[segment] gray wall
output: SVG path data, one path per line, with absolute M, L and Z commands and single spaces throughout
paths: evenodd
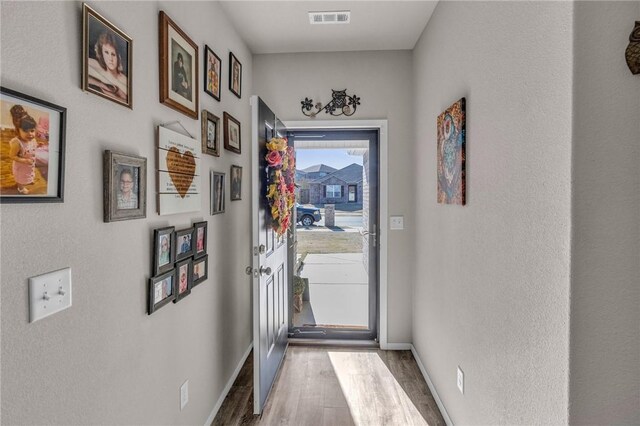
M 572 3 L 534 2 L 440 2 L 414 51 L 414 78 L 413 82 L 415 134 L 412 156 L 418 185 L 414 209 L 421 214 L 415 225 L 415 280 L 413 303 L 413 342 L 454 424 L 561 424 L 567 422 L 568 395 L 571 184 L 572 96 Z M 436 117 L 445 109 L 464 95 L 467 101 L 467 206 L 439 205 L 436 200 Z M 456 368 L 459 364 L 465 374 L 465 395 L 460 394 L 456 386 Z
M 570 422 L 574 424 L 640 424 L 640 170 L 640 76 L 631 74 L 624 60 L 624 52 L 635 20 L 640 19 L 640 2 L 578 2 L 575 7 L 575 67 L 574 94 L 572 283 L 571 288 L 571 329 Z
M 367 52 L 254 55 L 254 86 L 256 94 L 262 97 L 283 121 L 308 119 L 300 111 L 300 101 L 307 97 L 326 104 L 331 98 L 331 89 L 348 89 L 348 94 L 355 94 L 361 97 L 361 104 L 352 117 L 333 117 L 324 113 L 318 115 L 317 120 L 344 119 L 388 119 L 389 163 L 389 215 L 405 215 L 405 231 L 394 231 L 389 233 L 388 342 L 410 343 L 412 334 L 411 311 L 406 307 L 411 306 L 412 259 L 410 252 L 414 222 L 417 218 L 412 208 L 412 196 L 414 185 L 412 162 L 412 120 L 410 100 L 412 96 L 411 78 L 411 51 L 372 51 Z
M 63 204 L 2 205 L 1 277 L 2 341 L 2 424 L 204 424 L 251 339 L 251 292 L 244 268 L 250 261 L 250 201 L 248 181 L 243 190 L 243 201 L 227 202 L 227 213 L 211 217 L 208 213 L 208 197 L 203 195 L 201 212 L 159 217 L 155 212 L 155 125 L 179 119 L 199 140 L 200 123 L 158 103 L 158 10 L 164 10 L 201 48 L 207 43 L 222 59 L 222 103 L 200 91 L 201 106 L 220 116 L 227 110 L 242 123 L 242 139 L 249 141 L 252 56 L 215 2 L 95 2 L 91 4 L 134 39 L 133 111 L 81 90 L 81 2 L 2 3 L 2 85 L 68 108 L 65 197 Z M 198 220 L 209 220 L 209 278 L 178 304 L 166 306 L 149 317 L 146 313 L 147 281 L 150 274 L 152 229 L 169 225 L 183 228 Z M 145 156 L 148 160 L 148 218 L 114 223 L 102 223 L 102 154 L 105 148 Z M 73 272 L 73 307 L 33 325 L 28 323 L 27 277 L 70 266 Z M 212 169 L 228 173 L 231 163 L 250 167 L 249 143 L 245 143 L 242 156 L 225 151 L 220 158 L 208 157 L 203 160 L 203 188 L 208 188 L 207 172 Z M 228 53 L 231 49 L 244 66 L 243 97 L 240 101 L 228 91 Z M 188 378 L 190 403 L 180 412 L 179 387 Z

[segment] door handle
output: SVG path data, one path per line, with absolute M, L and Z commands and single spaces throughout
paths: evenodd
M 272 274 L 272 269 L 269 267 L 260 266 L 259 272 L 261 276 L 264 275 L 268 276 Z

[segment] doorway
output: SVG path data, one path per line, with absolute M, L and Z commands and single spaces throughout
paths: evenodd
M 378 254 L 379 206 L 378 160 L 379 156 L 379 130 L 336 130 L 324 129 L 320 131 L 296 130 L 288 132 L 289 143 L 296 149 L 296 179 L 297 187 L 296 224 L 294 233 L 293 280 L 290 297 L 289 336 L 296 338 L 377 340 L 379 328 L 379 258 Z

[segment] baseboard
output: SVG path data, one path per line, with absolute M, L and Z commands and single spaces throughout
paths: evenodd
M 413 355 L 422 373 L 433 396 L 440 410 L 445 422 L 449 426 L 453 426 L 453 423 L 443 403 L 438 394 L 436 389 L 427 372 L 413 344 L 410 344 L 410 348 Z
M 217 413 L 221 407 L 232 386 L 240 372 L 251 351 L 253 347 L 253 342 L 251 342 L 249 346 L 243 355 L 235 370 L 232 375 L 221 394 L 212 411 L 205 424 L 205 426 L 209 426 L 213 421 Z
M 384 344 L 381 344 L 380 348 L 384 350 L 411 350 L 412 346 L 412 344 L 408 343 L 388 343 Z

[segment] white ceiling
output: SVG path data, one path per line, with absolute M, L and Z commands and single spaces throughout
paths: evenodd
M 341 1 L 316 1 L 300 0 L 298 1 L 220 1 L 222 6 L 240 35 L 253 54 L 378 50 L 409 50 L 413 48 L 431 16 L 438 1 L 413 0 L 379 1 L 349 0 Z M 336 24 L 310 25 L 308 15 L 309 11 L 337 11 L 351 10 L 351 24 Z

